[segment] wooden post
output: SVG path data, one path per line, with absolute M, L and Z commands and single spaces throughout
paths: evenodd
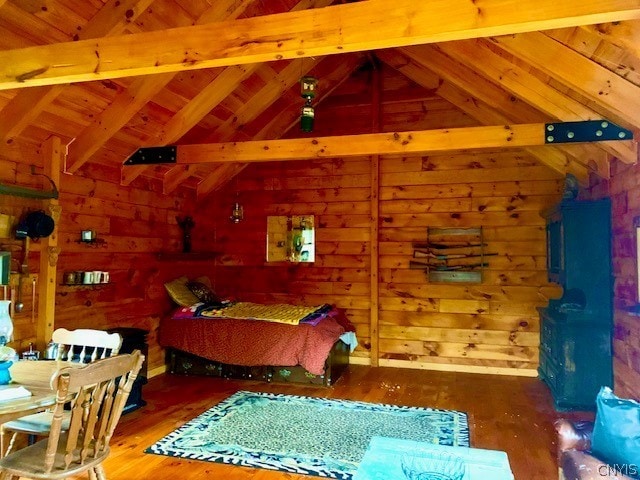
M 38 317 L 36 331 L 36 345 L 38 350 L 43 351 L 51 338 L 54 328 L 57 261 L 60 250 L 58 246 L 58 225 L 61 210 L 58 199 L 48 199 L 43 205 L 55 221 L 56 227 L 50 236 L 42 239 L 41 246 L 38 291 Z M 43 143 L 44 172 L 58 187 L 60 183 L 60 172 L 63 154 L 60 137 L 52 136 Z
M 370 364 L 376 368 L 379 364 L 379 340 L 378 335 L 379 313 L 379 154 L 371 155 L 371 167 L 370 204 L 371 217 L 370 236 L 370 330 Z M 379 70 L 379 66 L 373 63 L 372 80 L 372 130 L 374 134 L 380 132 L 381 86 L 381 74 Z M 372 62 L 377 61 L 372 58 Z

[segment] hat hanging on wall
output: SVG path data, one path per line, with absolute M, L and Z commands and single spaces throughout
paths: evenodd
M 32 239 L 47 237 L 52 234 L 55 227 L 54 219 L 41 210 L 30 212 L 20 221 L 16 229 L 16 238 L 22 239 L 28 236 Z

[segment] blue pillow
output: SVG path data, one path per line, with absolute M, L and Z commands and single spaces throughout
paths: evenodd
M 592 440 L 592 453 L 622 473 L 634 478 L 640 478 L 640 404 L 634 400 L 617 398 L 609 387 L 602 387 L 596 398 L 596 404 L 597 408 Z

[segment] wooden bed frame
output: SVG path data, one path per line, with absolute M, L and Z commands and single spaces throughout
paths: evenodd
M 174 374 L 195 375 L 205 375 L 233 379 L 240 379 L 313 385 L 328 387 L 335 383 L 347 367 L 349 362 L 349 346 L 340 340 L 333 345 L 325 363 L 325 373 L 321 375 L 312 374 L 300 366 L 243 366 L 226 364 L 211 360 L 172 348 L 167 348 L 167 356 L 169 372 Z

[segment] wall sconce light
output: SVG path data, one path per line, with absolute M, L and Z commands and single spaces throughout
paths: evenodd
M 316 94 L 317 80 L 314 76 L 303 76 L 300 81 L 301 87 L 301 96 L 305 101 L 301 111 L 301 130 L 305 132 L 312 132 L 314 124 L 315 112 L 312 102 Z
M 240 223 L 243 219 L 243 208 L 241 204 L 237 201 L 236 201 L 233 206 L 231 214 L 229 218 L 232 223 Z

